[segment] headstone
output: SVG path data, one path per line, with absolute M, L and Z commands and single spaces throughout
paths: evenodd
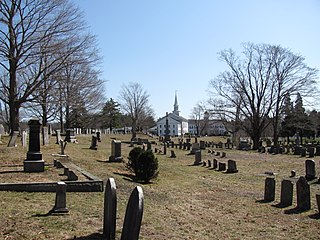
M 269 178 L 268 176 L 265 180 L 265 188 L 264 197 L 264 201 L 269 202 L 271 202 L 275 200 L 275 185 L 276 183 L 274 178 Z
M 221 158 L 227 157 L 226 156 L 226 152 L 222 152 L 221 154 Z
M 139 238 L 141 223 L 143 214 L 144 200 L 142 188 L 138 185 L 132 192 L 127 205 L 123 227 L 121 236 L 121 240 L 138 240 Z
M 307 148 L 303 147 L 302 146 L 300 154 L 301 152 L 300 156 L 301 154 L 301 157 L 306 157 L 306 149 Z
M 318 214 L 320 214 L 320 194 L 316 194 L 316 201 L 318 209 Z
M 61 135 L 61 131 L 62 130 L 59 129 L 55 130 L 56 138 L 56 144 L 60 144 L 60 140 L 62 140 Z
M 320 156 L 320 146 L 318 145 L 317 144 L 316 149 L 315 156 Z
M 315 155 L 315 148 L 313 147 L 309 147 L 308 150 L 309 154 L 309 158 L 313 158 Z
M 309 160 L 309 159 L 305 161 L 305 165 L 306 175 L 305 177 L 307 181 L 310 181 L 316 178 L 315 165 L 315 161 L 313 160 Z
M 67 207 L 66 206 L 66 187 L 67 189 L 66 183 L 62 182 L 57 182 L 56 190 L 55 205 L 51 211 L 53 213 L 68 213 L 69 211 Z
M 225 171 L 226 169 L 226 163 L 220 162 L 218 162 L 218 171 Z
M 97 145 L 98 147 L 97 142 L 98 140 L 96 136 L 92 135 L 91 144 L 90 149 L 97 150 Z
M 117 203 L 116 186 L 115 181 L 113 178 L 109 178 L 106 184 L 105 192 L 104 197 L 104 213 L 103 230 L 103 234 L 106 239 L 115 239 L 116 227 L 116 219 Z
M 216 169 L 218 167 L 218 163 L 217 159 L 213 159 L 213 169 Z
M 180 140 L 179 145 L 179 149 L 182 149 L 182 142 Z
M 238 171 L 236 164 L 236 161 L 232 160 L 228 160 L 228 166 L 227 173 L 237 173 Z
M 298 146 L 300 145 L 294 147 L 294 155 L 301 155 L 302 146 Z
M 206 142 L 201 140 L 200 143 L 200 149 L 202 150 L 206 149 L 205 143 Z
M 43 145 L 49 145 L 49 138 L 48 127 L 44 127 L 46 126 L 42 127 L 42 141 Z
M 64 141 L 73 143 L 77 143 L 77 138 L 76 140 L 75 134 L 73 129 L 67 129 L 66 132 L 65 140 Z
M 42 154 L 40 150 L 40 130 L 41 124 L 38 119 L 32 119 L 28 122 L 29 128 L 29 150 L 27 153 L 27 158 L 24 162 L 24 171 L 27 172 L 44 172 L 44 160 L 42 160 Z
M 147 142 L 147 150 L 152 150 L 152 147 L 151 142 Z
M 28 132 L 24 131 L 22 133 L 22 146 L 25 147 L 27 146 L 27 133 Z
M 190 141 L 189 143 L 186 144 L 187 148 L 187 151 L 190 151 L 191 145 Z
M 117 140 L 112 140 L 111 145 L 111 156 L 109 157 L 109 161 L 114 162 L 121 162 L 123 159 L 121 155 L 121 141 Z
M 310 195 L 310 187 L 306 180 L 302 175 L 297 182 L 296 184 L 297 200 L 297 208 L 303 210 L 308 210 L 311 208 Z
M 200 150 L 200 147 L 198 143 L 193 143 L 192 145 L 191 154 L 195 154 L 196 151 Z
M 163 153 L 165 156 L 167 151 L 167 147 L 166 143 L 164 143 L 163 148 Z
M 101 132 L 99 131 L 96 132 L 97 141 L 100 142 L 101 142 Z
M 195 150 L 195 158 L 194 165 L 198 165 L 201 164 L 202 160 L 201 159 L 201 150 L 197 150 L 196 152 Z
M 208 160 L 208 166 L 210 169 L 211 165 L 211 160 Z
M 281 183 L 281 187 L 280 204 L 283 206 L 288 206 L 292 205 L 293 199 L 293 182 L 292 182 L 289 180 L 284 179 Z
M 176 154 L 175 154 L 174 150 L 171 150 L 171 153 L 170 158 L 176 158 Z
M 7 147 L 15 147 L 17 146 L 16 143 L 19 133 L 19 131 L 13 131 L 10 137 L 9 143 L 8 143 Z

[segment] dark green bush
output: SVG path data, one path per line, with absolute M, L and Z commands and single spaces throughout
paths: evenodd
M 139 156 L 135 166 L 136 170 L 135 172 L 137 180 L 140 180 L 146 182 L 144 183 L 149 183 L 151 179 L 156 178 L 158 174 L 158 161 L 151 150 L 146 150 L 148 151 L 143 151 Z
M 135 147 L 129 152 L 129 156 L 128 158 L 129 160 L 127 166 L 129 170 L 135 173 L 136 171 L 136 163 L 138 160 L 139 155 L 143 152 L 145 151 L 141 148 L 139 147 Z

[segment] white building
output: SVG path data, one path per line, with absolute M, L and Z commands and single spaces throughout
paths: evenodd
M 199 120 L 189 119 L 188 124 L 189 122 L 189 133 L 192 135 L 198 135 L 198 134 L 203 136 L 206 135 L 210 136 L 215 135 L 225 135 L 226 131 L 227 131 L 222 121 L 220 120 L 214 120 L 210 119 L 206 120 Z
M 174 109 L 172 113 L 168 113 L 157 121 L 157 132 L 158 136 L 163 136 L 165 135 L 166 125 L 168 120 L 168 125 L 169 135 L 172 136 L 182 136 L 186 133 L 188 133 L 188 120 L 184 118 L 179 115 L 179 108 L 177 98 L 177 94 L 175 94 Z

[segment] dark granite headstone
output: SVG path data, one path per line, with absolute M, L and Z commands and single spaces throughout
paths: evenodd
M 275 185 L 276 183 L 274 178 L 269 178 L 269 177 L 265 179 L 265 188 L 264 197 L 264 201 L 269 202 L 271 202 L 275 200 Z
M 121 155 L 121 141 L 117 140 L 112 140 L 111 145 L 111 156 L 109 157 L 109 161 L 114 162 L 121 162 L 123 159 Z
M 310 197 L 310 187 L 306 180 L 302 175 L 297 182 L 296 184 L 297 200 L 297 208 L 303 210 L 310 210 L 311 206 Z
M 195 158 L 194 165 L 198 165 L 201 164 L 202 160 L 201 159 L 201 150 L 196 150 L 195 153 Z
M 116 186 L 115 181 L 113 178 L 109 178 L 106 184 L 105 192 L 104 197 L 104 213 L 103 230 L 103 234 L 106 239 L 115 239 L 116 227 L 116 219 L 117 203 Z
M 291 180 L 287 180 L 283 179 L 281 183 L 281 189 L 280 204 L 283 206 L 288 206 L 292 205 L 293 199 L 293 182 L 289 181 Z
M 237 173 L 238 171 L 236 164 L 236 161 L 234 160 L 228 160 L 228 166 L 227 173 Z
M 225 171 L 226 169 L 226 163 L 220 162 L 218 162 L 218 171 Z
M 51 211 L 53 213 L 68 213 L 69 211 L 67 207 L 66 206 L 66 187 L 67 189 L 66 183 L 62 182 L 57 182 L 56 193 L 55 201 L 55 205 Z
M 129 201 L 127 205 L 125 217 L 121 236 L 121 240 L 138 240 L 139 238 L 140 231 L 142 218 L 143 215 L 144 199 L 142 188 L 138 185 L 133 191 L 130 196 Z
M 98 140 L 96 136 L 92 135 L 91 144 L 90 149 L 97 150 L 97 145 L 98 147 L 97 142 Z
M 310 181 L 316 178 L 315 165 L 315 161 L 313 160 L 309 160 L 309 159 L 305 161 L 305 165 L 306 175 L 305 177 L 307 181 Z
M 213 169 L 216 169 L 218 167 L 218 163 L 217 159 L 213 159 Z

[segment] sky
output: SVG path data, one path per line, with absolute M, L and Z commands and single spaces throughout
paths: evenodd
M 263 43 L 279 45 L 303 56 L 306 64 L 310 67 L 320 68 L 320 0 L 314 0 L 147 0 L 72 0 L 83 12 L 91 33 L 96 35 L 102 62 L 100 67 L 102 72 L 101 78 L 106 81 L 105 86 L 105 95 L 107 99 L 112 98 L 118 101 L 122 85 L 132 82 L 139 83 L 149 95 L 150 104 L 154 111 L 156 119 L 165 115 L 165 113 L 173 111 L 175 92 L 177 92 L 180 115 L 186 118 L 191 117 L 192 109 L 200 101 L 204 101 L 209 98 L 209 81 L 227 69 L 226 65 L 218 59 L 218 52 L 230 48 L 241 54 L 243 42 L 251 42 L 257 44 Z

